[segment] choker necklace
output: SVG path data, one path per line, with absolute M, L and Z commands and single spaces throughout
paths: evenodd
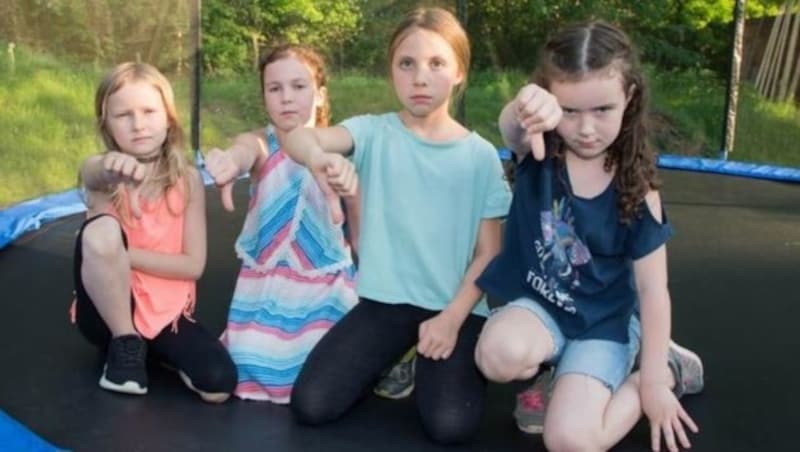
M 138 162 L 143 164 L 150 163 L 154 162 L 160 159 L 162 154 L 160 150 L 157 154 L 147 157 L 135 157 Z

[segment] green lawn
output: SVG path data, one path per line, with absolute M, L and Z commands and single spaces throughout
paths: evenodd
M 0 207 L 43 194 L 75 187 L 77 168 L 85 157 L 100 150 L 93 123 L 93 97 L 96 84 L 102 74 L 96 68 L 67 65 L 45 57 L 18 51 L 15 66 L 11 67 L 6 55 L 0 56 L 0 121 L 4 131 L 0 138 Z M 656 143 L 664 153 L 713 156 L 719 152 L 725 89 L 724 83 L 705 72 L 655 74 L 651 77 L 653 109 L 656 113 L 658 132 Z M 800 167 L 800 155 L 795 144 L 800 143 L 800 110 L 796 105 L 771 103 L 759 98 L 750 87 L 745 87 L 741 95 L 735 148 L 731 159 Z M 201 112 L 201 141 L 203 149 L 226 146 L 233 135 L 263 125 L 265 120 L 256 76 L 240 76 L 226 79 L 208 78 L 203 82 Z M 526 77 L 518 72 L 472 73 L 465 99 L 468 125 L 493 143 L 501 144 L 495 119 L 503 104 L 514 96 Z M 329 89 L 334 123 L 360 113 L 391 111 L 399 107 L 386 77 L 367 76 L 357 73 L 342 73 L 332 75 Z M 188 134 L 189 110 L 187 78 L 173 77 L 180 111 Z

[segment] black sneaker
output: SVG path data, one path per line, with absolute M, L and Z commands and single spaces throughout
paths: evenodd
M 108 390 L 130 394 L 142 395 L 147 393 L 146 354 L 146 343 L 136 334 L 114 337 L 109 343 L 107 357 L 102 376 L 99 381 L 99 386 Z

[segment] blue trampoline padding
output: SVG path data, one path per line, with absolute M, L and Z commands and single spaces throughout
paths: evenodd
M 53 452 L 63 450 L 56 447 L 42 439 L 18 422 L 10 417 L 2 410 L 0 410 L 0 446 L 2 450 L 24 452 Z
M 77 189 L 45 196 L 17 204 L 0 211 L 0 250 L 9 244 L 24 233 L 38 229 L 44 223 L 66 216 L 85 211 L 86 207 L 81 198 Z M 212 184 L 213 180 L 204 168 L 200 169 L 203 180 L 206 185 Z M 246 178 L 245 174 L 240 178 Z
M 658 166 L 663 168 L 715 173 L 762 179 L 793 182 L 800 182 L 800 169 L 794 168 L 735 161 L 682 156 L 667 154 L 660 154 L 658 161 Z M 508 148 L 498 148 L 498 155 L 501 160 L 511 160 L 512 154 Z
M 21 203 L 0 211 L 0 250 L 6 246 L 22 234 L 39 228 L 43 223 L 84 211 L 85 207 L 76 189 L 46 196 Z M 800 182 L 800 169 L 759 164 L 663 154 L 659 156 L 659 166 L 663 168 L 707 172 L 781 181 Z M 510 160 L 512 153 L 506 148 L 498 148 L 498 157 L 503 160 Z M 200 169 L 206 186 L 214 182 L 205 170 Z M 197 162 L 202 169 L 202 158 L 198 157 Z
M 77 188 L 65 192 L 49 195 L 20 203 L 0 211 L 0 250 L 8 244 L 27 231 L 37 230 L 43 223 L 69 215 L 85 211 L 86 207 L 79 196 Z
M 659 166 L 663 168 L 715 173 L 761 179 L 792 182 L 800 182 L 800 169 L 794 168 L 725 160 L 712 159 L 662 154 L 659 158 Z

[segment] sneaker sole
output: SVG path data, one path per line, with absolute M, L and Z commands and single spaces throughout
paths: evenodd
M 696 394 L 702 391 L 704 386 L 704 371 L 702 361 L 697 354 L 673 342 L 672 342 L 669 347 L 676 350 L 677 354 L 683 356 L 687 356 L 691 359 L 685 360 L 687 367 L 683 372 L 686 373 L 699 374 L 699 384 L 693 385 L 685 385 L 683 395 L 689 395 Z
M 524 433 L 535 435 L 539 435 L 543 433 L 543 425 L 528 425 L 517 423 L 518 429 Z
M 104 389 L 111 391 L 134 395 L 146 395 L 148 390 L 147 387 L 142 387 L 139 383 L 132 381 L 127 381 L 123 384 L 119 384 L 112 382 L 106 378 L 106 369 L 105 366 L 99 382 L 99 386 Z
M 179 370 L 175 370 L 178 374 L 180 378 L 187 387 L 191 390 L 196 393 L 205 401 L 211 403 L 223 403 L 230 397 L 230 393 L 213 393 L 205 392 L 201 391 L 195 387 L 192 383 L 190 378 L 183 371 Z M 167 365 L 163 364 L 165 367 L 169 368 L 174 369 Z
M 380 397 L 393 400 L 397 400 L 409 397 L 415 388 L 413 384 L 402 391 L 398 393 L 390 393 L 378 390 L 373 390 L 374 394 Z

